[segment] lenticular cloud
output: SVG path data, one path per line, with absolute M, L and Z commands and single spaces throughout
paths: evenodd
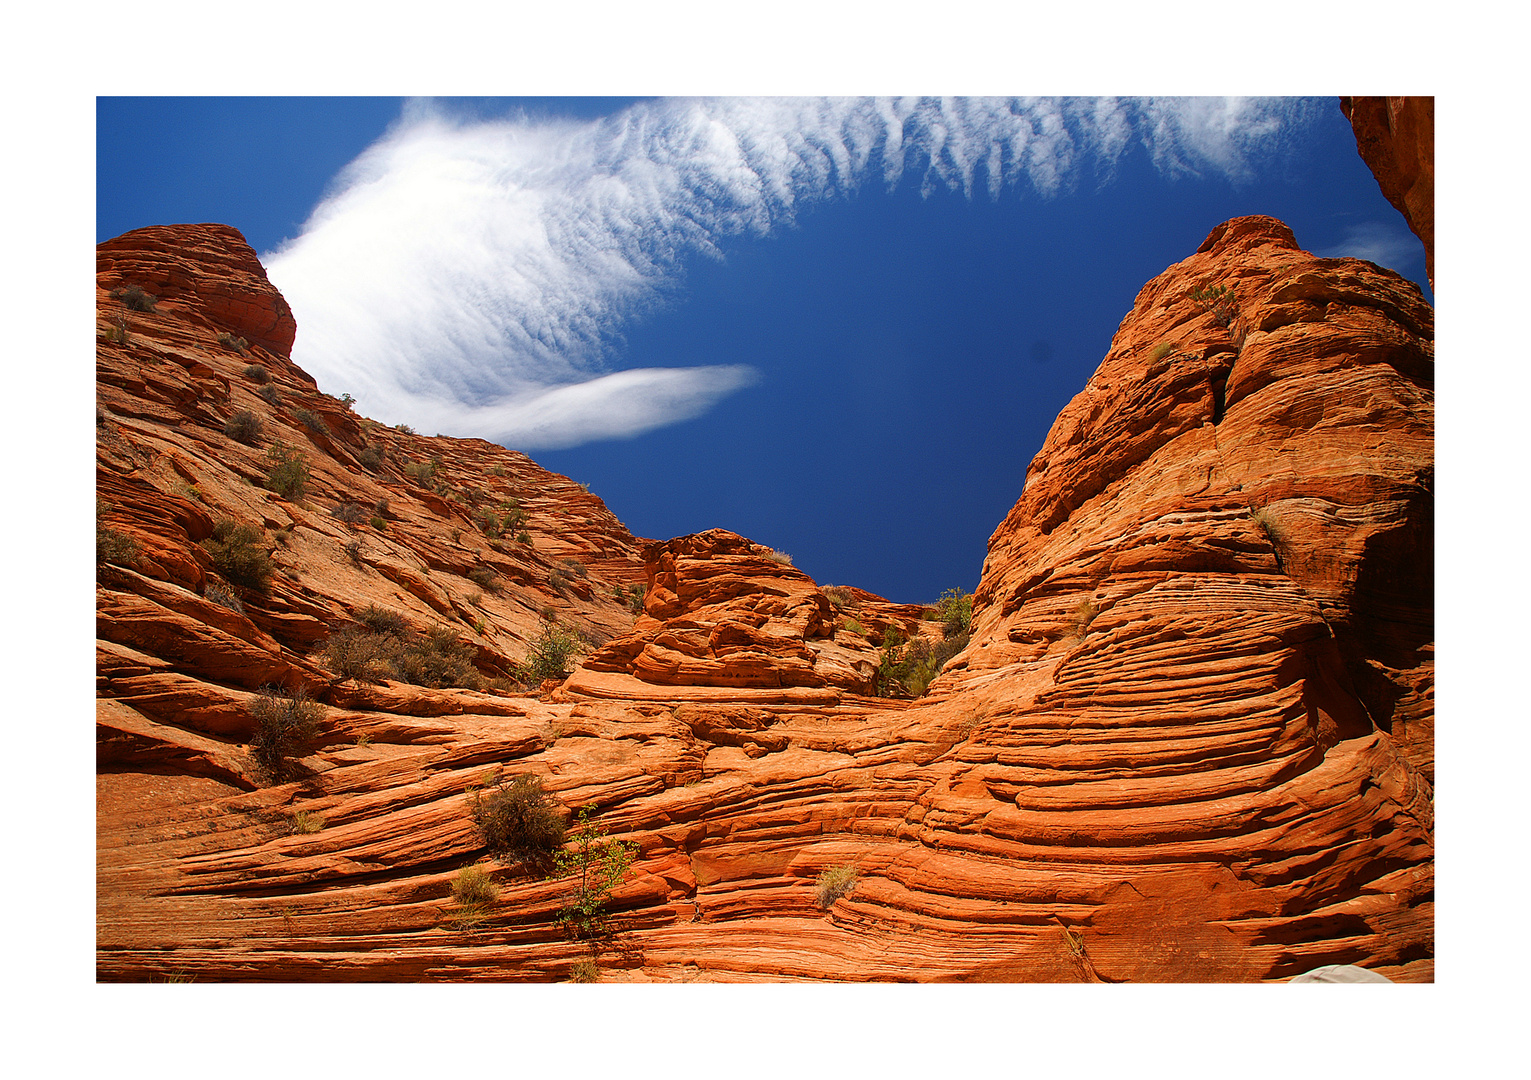
M 263 259 L 300 321 L 294 357 L 326 387 L 351 393 L 378 419 L 493 440 L 522 449 L 570 446 L 595 439 L 628 437 L 700 414 L 758 377 L 738 365 L 615 371 L 622 326 L 674 295 L 686 257 L 717 254 L 730 236 L 768 234 L 813 204 L 867 186 L 917 185 L 923 194 L 942 189 L 996 198 L 1012 188 L 1046 197 L 1069 191 L 1084 176 L 1107 178 L 1123 155 L 1142 144 L 1161 173 L 1247 177 L 1304 119 L 1304 103 L 1290 100 L 822 99 L 669 100 L 640 104 L 599 121 L 461 120 L 428 105 L 412 105 L 391 131 L 346 168 L 297 238 Z

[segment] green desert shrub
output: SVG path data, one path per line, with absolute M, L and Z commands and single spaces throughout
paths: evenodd
M 588 577 L 588 568 L 583 565 L 579 560 L 572 558 L 566 558 L 561 561 L 562 566 L 567 569 L 569 573 L 581 578 Z
M 490 789 L 473 791 L 471 807 L 472 819 L 486 847 L 496 856 L 518 862 L 535 872 L 545 872 L 552 867 L 555 854 L 564 842 L 566 816 L 562 805 L 544 790 L 540 777 L 524 775 L 509 779 L 497 774 Z
M 97 568 L 110 564 L 129 566 L 134 562 L 139 548 L 135 540 L 120 531 L 98 525 L 96 532 L 96 562 Z
M 898 629 L 891 626 L 884 631 L 881 657 L 875 678 L 874 693 L 884 697 L 921 696 L 946 662 L 967 646 L 970 638 L 965 630 L 934 644 L 922 637 L 916 637 L 906 644 Z
M 907 691 L 914 697 L 921 697 L 948 660 L 966 647 L 970 639 L 968 632 L 961 632 L 933 645 L 921 637 L 910 643 L 900 660 L 899 679 Z
M 303 690 L 289 693 L 267 686 L 251 704 L 250 712 L 256 724 L 250 748 L 258 762 L 274 775 L 280 776 L 288 771 L 290 759 L 318 734 L 319 724 L 323 717 L 323 707 L 309 698 Z
M 554 623 L 547 623 L 530 645 L 524 668 L 527 683 L 539 683 L 546 679 L 562 679 L 566 676 L 569 659 L 578 651 L 580 644 L 579 638 Z
M 1173 345 L 1168 342 L 1162 342 L 1155 345 L 1148 354 L 1148 358 L 1151 363 L 1155 363 L 1163 359 L 1170 354 L 1173 349 Z
M 421 486 L 430 487 L 434 480 L 437 470 L 434 461 L 430 462 L 409 462 L 403 467 L 404 474 Z
M 215 523 L 212 537 L 202 542 L 219 574 L 232 583 L 262 591 L 266 589 L 274 568 L 265 546 L 265 538 L 262 530 L 254 526 L 239 524 L 229 519 L 223 519 Z
M 572 879 L 573 891 L 560 910 L 556 921 L 563 929 L 567 938 L 589 948 L 592 961 L 600 950 L 611 942 L 617 928 L 608 910 L 614 889 L 626 875 L 638 853 L 637 845 L 609 838 L 601 827 L 591 819 L 592 806 L 579 810 L 568 846 L 554 854 L 554 875 Z
M 1191 299 L 1212 316 L 1214 321 L 1220 326 L 1228 328 L 1237 314 L 1236 298 L 1230 285 L 1208 285 L 1194 288 L 1190 293 Z
M 475 652 L 473 648 L 460 641 L 451 627 L 437 626 L 422 634 L 411 634 L 401 639 L 399 646 L 390 659 L 400 679 L 413 684 L 433 688 L 454 687 L 477 689 L 482 686 L 482 679 L 473 663 Z
M 482 507 L 475 511 L 473 517 L 475 524 L 483 535 L 492 539 L 497 539 L 520 530 L 527 522 L 528 516 L 515 499 L 503 501 L 496 509 Z
M 259 417 L 251 410 L 242 410 L 233 414 L 225 423 L 223 429 L 225 435 L 239 442 L 253 446 L 260 438 L 263 432 L 263 424 Z
M 268 448 L 267 454 L 268 462 L 267 487 L 287 499 L 297 501 L 303 498 L 309 478 L 309 469 L 306 455 L 278 441 Z
M 395 646 L 384 636 L 353 628 L 347 628 L 336 632 L 327 639 L 324 652 L 324 665 L 340 677 L 366 682 L 377 682 L 393 676 L 395 671 L 389 658 Z
M 117 300 L 127 309 L 143 312 L 153 312 L 158 302 L 158 298 L 148 293 L 138 285 L 129 285 L 115 290 L 111 293 L 112 298 Z
M 244 369 L 243 374 L 252 381 L 258 384 L 263 385 L 268 384 L 271 379 L 269 372 L 263 365 L 257 363 L 249 365 Z
M 359 463 L 369 471 L 376 472 L 383 466 L 386 457 L 380 447 L 370 445 L 363 448 L 358 457 Z
M 273 406 L 279 405 L 281 400 L 279 391 L 275 384 L 268 384 L 261 386 L 257 392 L 259 396 L 269 404 Z
M 816 887 L 816 901 L 821 909 L 827 910 L 839 899 L 851 893 L 857 881 L 857 872 L 851 865 L 826 868 L 819 876 Z
M 973 595 L 953 587 L 942 594 L 935 607 L 937 617 L 943 624 L 943 633 L 945 637 L 950 638 L 966 633 L 971 629 Z
M 242 354 L 248 349 L 248 342 L 245 338 L 236 336 L 226 331 L 218 333 L 217 338 L 218 343 L 233 350 L 238 353 Z

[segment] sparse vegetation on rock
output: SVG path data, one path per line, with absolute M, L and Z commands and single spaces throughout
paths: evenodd
M 263 434 L 263 424 L 259 417 L 250 410 L 242 410 L 233 414 L 224 424 L 224 434 L 239 442 L 249 445 L 255 445 Z
M 567 847 L 556 853 L 553 876 L 572 879 L 572 895 L 560 910 L 557 921 L 569 939 L 587 947 L 593 956 L 613 938 L 616 928 L 608 908 L 614 888 L 622 881 L 637 855 L 636 844 L 610 839 L 592 818 L 592 806 L 579 810 Z
M 250 713 L 256 723 L 250 746 L 254 757 L 273 777 L 281 778 L 291 771 L 290 759 L 318 734 L 318 728 L 324 714 L 322 706 L 310 699 L 304 691 L 286 692 L 269 686 L 250 704 Z
M 380 631 L 345 628 L 331 635 L 324 646 L 323 656 L 326 667 L 342 677 L 372 683 L 392 679 L 432 688 L 455 687 L 479 689 L 484 681 L 474 665 L 474 650 L 459 640 L 455 631 L 446 626 L 437 626 L 423 633 L 404 628 Z
M 132 538 L 119 530 L 105 526 L 101 521 L 107 505 L 99 498 L 96 503 L 96 565 L 98 570 L 108 564 L 130 566 L 138 553 L 138 545 Z
M 326 824 L 326 819 L 321 815 L 302 810 L 294 812 L 291 821 L 291 827 L 293 834 L 314 834 L 322 831 Z
M 526 681 L 535 685 L 546 679 L 563 679 L 567 674 L 568 661 L 580 648 L 580 639 L 555 623 L 546 623 L 537 636 L 530 644 L 528 654 L 524 665 Z
M 465 907 L 475 907 L 494 903 L 498 900 L 499 891 L 489 874 L 483 867 L 476 865 L 462 868 L 453 880 L 451 887 L 451 894 L 454 901 Z
M 155 311 L 158 300 L 156 296 L 148 293 L 138 285 L 129 285 L 112 291 L 111 296 L 128 309 L 141 312 L 150 313 Z
M 1191 299 L 1212 316 L 1214 321 L 1221 327 L 1229 328 L 1237 313 L 1236 300 L 1231 286 L 1223 285 L 1207 285 L 1193 288 L 1190 293 Z
M 264 533 L 258 527 L 237 523 L 230 519 L 223 519 L 215 523 L 212 536 L 201 544 L 211 556 L 214 566 L 223 577 L 232 583 L 261 591 L 267 590 L 274 566 L 266 549 Z
M 815 893 L 817 905 L 826 911 L 839 899 L 850 894 L 854 889 L 858 876 L 854 866 L 837 866 L 825 869 L 818 877 Z
M 541 779 L 530 774 L 511 779 L 497 773 L 488 791 L 474 790 L 471 801 L 471 816 L 486 848 L 496 856 L 519 863 L 536 873 L 545 873 L 555 865 L 555 854 L 564 841 L 566 815 L 561 805 L 543 789 Z
M 266 487 L 292 501 L 299 501 L 303 498 L 309 478 L 309 467 L 306 455 L 285 444 L 278 442 L 268 448 L 268 470 Z

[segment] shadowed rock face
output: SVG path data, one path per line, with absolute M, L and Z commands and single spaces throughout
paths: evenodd
M 916 702 L 866 697 L 885 630 L 939 634 L 922 610 L 820 585 L 724 529 L 654 544 L 633 539 L 596 498 L 517 454 L 477 441 L 422 437 L 364 423 L 250 334 L 246 356 L 220 346 L 209 306 L 168 294 L 155 313 L 129 313 L 129 342 L 103 341 L 98 352 L 98 486 L 104 522 L 138 542 L 136 562 L 98 573 L 98 977 L 139 981 L 177 972 L 208 980 L 561 979 L 583 955 L 554 925 L 569 884 L 531 879 L 485 855 L 468 813 L 469 791 L 493 769 L 537 775 L 566 808 L 594 805 L 604 826 L 641 852 L 613 901 L 625 931 L 600 960 L 603 978 L 664 981 L 855 980 L 1198 981 L 1285 979 L 1323 964 L 1359 964 L 1401 982 L 1433 977 L 1432 312 L 1412 285 L 1367 263 L 1308 256 L 1279 221 L 1256 217 L 1221 224 L 1200 249 L 1144 287 L 1095 376 L 1055 423 L 1014 508 L 990 539 L 969 644 Z M 322 648 L 369 603 L 454 630 L 489 683 L 476 691 L 340 678 Z M 266 682 L 309 688 L 325 715 L 295 779 L 266 784 L 248 754 L 253 691 Z M 206 595 L 224 586 L 201 542 L 224 517 L 290 530 L 268 592 L 243 591 L 243 614 Z M 222 423 L 239 409 L 259 410 L 268 433 L 307 452 L 314 478 L 302 503 L 263 490 L 265 451 L 224 436 Z M 152 230 L 163 259 L 215 280 L 255 260 L 231 232 L 196 226 Z M 506 681 L 548 616 L 594 639 L 567 680 L 524 689 Z M 448 894 L 456 870 L 478 859 L 502 886 L 494 906 L 466 920 Z M 489 545 L 472 513 L 515 496 L 531 542 Z M 102 247 L 101 330 L 117 315 L 118 239 Z M 341 522 L 327 508 L 387 497 L 386 527 Z M 815 900 L 820 872 L 850 866 L 856 885 L 824 911 Z M 242 372 L 254 360 L 271 370 L 284 405 L 272 406 Z M 1192 290 L 1228 285 L 1233 302 L 1210 312 Z M 293 832 L 297 811 L 325 818 L 321 832 Z M 438 457 L 430 488 L 404 471 Z M 290 417 L 295 403 L 320 418 L 319 431 Z M 466 577 L 489 567 L 498 593 Z M 642 614 L 620 593 L 643 584 Z
M 1433 290 L 1434 252 L 1434 97 L 1343 97 L 1340 105 L 1355 130 L 1358 151 L 1376 178 L 1385 197 L 1407 220 L 1411 229 L 1426 247 L 1427 272 Z

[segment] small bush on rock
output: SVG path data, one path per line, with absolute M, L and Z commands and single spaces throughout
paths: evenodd
M 951 638 L 968 632 L 971 628 L 973 595 L 956 588 L 952 588 L 943 593 L 936 606 L 936 614 L 943 624 L 943 633 L 946 638 Z
M 469 571 L 467 578 L 480 588 L 492 594 L 498 594 L 501 590 L 500 578 L 489 568 L 480 566 Z
M 293 834 L 313 834 L 322 831 L 326 823 L 325 818 L 316 813 L 300 810 L 292 815 L 291 824 Z
M 399 613 L 373 605 L 369 605 L 356 615 L 359 622 L 373 633 L 401 635 L 407 632 L 409 627 L 404 617 Z
M 476 865 L 463 868 L 454 879 L 451 886 L 451 894 L 454 901 L 463 906 L 476 906 L 494 903 L 498 898 L 498 889 L 486 870 L 482 867 Z
M 98 570 L 108 564 L 131 565 L 136 557 L 138 549 L 137 543 L 129 536 L 119 531 L 102 525 L 102 517 L 107 509 L 107 504 L 101 499 L 96 500 L 96 565 Z
M 302 499 L 309 477 L 309 470 L 306 455 L 278 441 L 269 447 L 267 454 L 269 465 L 266 487 L 287 499 L 297 501 Z
M 232 415 L 226 422 L 223 428 L 225 435 L 239 442 L 249 445 L 254 445 L 262 435 L 263 427 L 261 420 L 256 414 L 248 410 L 242 410 Z
M 251 364 L 244 369 L 243 374 L 252 381 L 258 384 L 263 385 L 270 382 L 270 376 L 268 371 L 262 364 Z
M 202 542 L 204 549 L 208 551 L 218 572 L 230 582 L 261 591 L 267 589 L 274 567 L 264 546 L 264 534 L 255 526 L 238 524 L 228 518 L 215 523 L 212 537 Z
M 215 584 L 210 583 L 205 587 L 204 599 L 229 609 L 240 614 L 244 614 L 244 605 L 235 595 Z
M 541 778 L 524 774 L 509 781 L 498 773 L 489 792 L 475 791 L 472 797 L 471 816 L 486 847 L 497 856 L 518 862 L 537 873 L 544 873 L 553 867 L 555 855 L 564 841 L 566 816 L 562 806 L 543 789 Z
M 357 525 L 367 519 L 366 511 L 357 502 L 347 501 L 334 507 L 331 512 L 334 517 L 346 524 L 352 526 Z
M 130 285 L 114 290 L 111 294 L 112 298 L 117 300 L 127 309 L 149 313 L 154 312 L 158 299 L 137 285 Z
M 250 746 L 257 761 L 275 776 L 285 775 L 289 770 L 289 759 L 318 734 L 318 726 L 323 717 L 323 708 L 301 690 L 290 694 L 268 687 L 251 704 L 250 711 L 256 725 Z
M 312 434 L 323 436 L 328 436 L 330 433 L 327 425 L 321 416 L 305 408 L 294 408 L 291 413 L 292 417 L 299 422 Z
M 858 879 L 855 868 L 848 866 L 826 868 L 819 876 L 816 888 L 816 900 L 821 909 L 828 910 L 836 901 L 852 892 Z
M 577 637 L 552 622 L 543 627 L 537 638 L 531 642 L 524 668 L 527 682 L 538 683 L 546 679 L 563 679 L 567 673 L 568 659 L 578 651 L 580 641 Z

